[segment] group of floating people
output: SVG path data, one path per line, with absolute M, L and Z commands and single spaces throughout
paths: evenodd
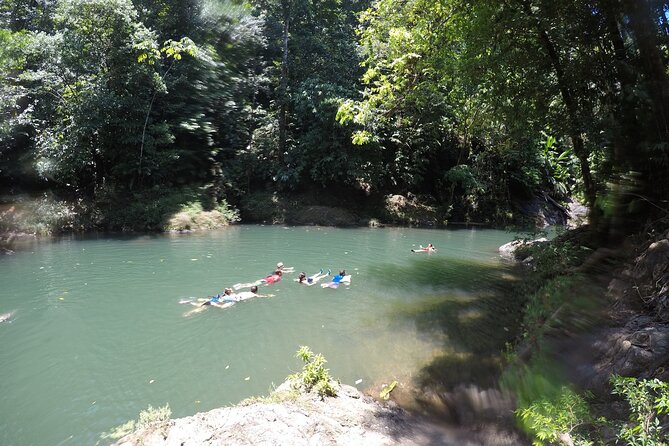
M 232 288 L 226 288 L 222 294 L 218 294 L 209 298 L 183 299 L 178 302 L 184 304 L 189 304 L 199 307 L 184 315 L 187 316 L 195 312 L 201 311 L 209 306 L 215 306 L 221 308 L 227 308 L 241 301 L 257 297 L 273 297 L 273 294 L 258 294 L 258 286 L 263 285 L 270 285 L 280 282 L 285 273 L 291 273 L 295 272 L 294 267 L 285 267 L 283 263 L 279 262 L 276 267 L 275 271 L 265 277 L 249 283 L 238 283 L 233 285 Z M 305 272 L 300 272 L 295 281 L 299 284 L 310 286 L 317 284 L 322 279 L 332 275 L 331 269 L 326 272 L 322 269 L 317 273 L 307 276 Z M 337 289 L 342 284 L 351 284 L 351 276 L 346 274 L 346 270 L 341 270 L 338 274 L 334 275 L 329 282 L 321 284 L 321 287 Z M 436 252 L 436 248 L 431 243 L 424 247 L 420 245 L 419 249 L 410 249 L 415 253 L 431 253 Z M 238 291 L 245 288 L 249 288 L 249 291 Z
M 221 308 L 227 308 L 238 302 L 256 297 L 273 297 L 273 294 L 258 294 L 258 285 L 270 285 L 280 281 L 285 273 L 291 273 L 295 271 L 294 267 L 285 267 L 283 263 L 279 262 L 274 272 L 261 279 L 248 283 L 237 283 L 230 288 L 226 288 L 222 294 L 218 294 L 209 298 L 187 299 L 183 299 L 178 302 L 181 304 L 190 304 L 199 308 L 185 314 L 187 316 L 200 311 L 209 306 L 213 306 Z M 322 269 L 319 272 L 309 276 L 304 272 L 299 273 L 298 278 L 294 279 L 297 283 L 311 286 L 315 284 L 325 277 L 331 276 L 331 269 L 326 272 Z M 320 285 L 324 288 L 338 288 L 340 284 L 350 284 L 351 280 L 351 276 L 346 274 L 346 270 L 341 270 L 338 274 L 333 276 L 329 282 Z M 237 291 L 244 288 L 250 288 L 250 291 Z

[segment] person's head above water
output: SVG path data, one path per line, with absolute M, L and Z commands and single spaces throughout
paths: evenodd
M 280 276 L 282 275 L 282 271 L 281 270 L 277 270 L 276 269 L 275 274 Z
M 345 276 L 346 274 L 345 270 L 341 270 L 339 273 L 340 276 Z
M 258 287 L 254 285 L 254 286 L 251 287 L 250 290 L 252 293 L 256 294 L 258 290 Z
M 232 291 L 234 291 L 230 288 L 226 288 L 224 291 L 225 294 L 228 295 L 232 294 Z
M 306 277 L 306 273 L 305 272 L 301 272 L 298 276 L 298 280 L 300 283 L 303 282 Z

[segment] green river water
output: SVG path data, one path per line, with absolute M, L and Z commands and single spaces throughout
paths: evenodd
M 198 234 L 115 237 L 66 238 L 26 244 L 13 255 L 0 256 L 0 313 L 14 312 L 9 322 L 0 322 L 0 445 L 95 445 L 101 433 L 136 417 L 142 409 L 169 404 L 174 418 L 234 403 L 252 395 L 265 395 L 302 366 L 294 355 L 300 344 L 326 356 L 331 374 L 346 383 L 377 394 L 380 386 L 395 379 L 408 386 L 459 380 L 463 356 L 470 362 L 488 361 L 487 345 L 508 331 L 508 302 L 491 292 L 508 274 L 497 253 L 497 247 L 515 238 L 513 233 L 481 229 L 431 230 L 399 228 L 351 229 L 237 225 L 221 231 Z M 181 298 L 212 295 L 235 283 L 254 280 L 269 274 L 279 260 L 298 270 L 273 286 L 261 287 L 261 292 L 276 294 L 273 298 L 246 300 L 226 309 L 212 308 L 184 318 L 195 307 L 177 303 Z M 293 281 L 299 271 L 316 272 L 321 268 L 344 269 L 353 276 L 351 286 L 334 289 L 301 286 Z M 439 250 L 433 254 L 412 254 L 410 249 L 432 242 Z

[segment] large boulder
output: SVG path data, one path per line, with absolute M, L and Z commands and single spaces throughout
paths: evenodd
M 540 244 L 548 243 L 548 239 L 544 238 L 540 238 L 535 240 L 526 240 L 518 239 L 505 244 L 499 247 L 498 251 L 501 257 L 508 260 L 524 261 L 527 257 L 520 254 L 522 248 L 528 248 Z
M 414 446 L 431 444 L 480 446 L 489 444 L 508 445 L 519 445 L 518 437 L 488 429 L 481 432 L 474 432 L 433 423 L 424 418 L 412 415 L 392 402 L 383 403 L 363 394 L 355 388 L 347 385 L 337 385 L 337 397 L 322 398 L 315 393 L 297 393 L 284 383 L 270 397 L 259 399 L 233 407 L 221 408 L 187 417 L 158 423 L 139 430 L 121 439 L 115 446 L 197 446 L 246 445 L 356 445 L 376 446 L 387 445 L 401 445 Z
M 665 233 L 646 249 L 629 264 L 608 284 L 608 295 L 614 300 L 614 310 L 611 314 L 613 325 L 596 331 L 583 340 L 580 345 L 574 346 L 563 353 L 567 356 L 566 363 L 579 365 L 571 370 L 582 385 L 604 395 L 610 392 L 609 378 L 612 374 L 616 374 L 644 379 L 658 378 L 667 381 L 669 377 L 669 241 Z
M 572 357 L 569 363 L 579 364 L 572 372 L 576 373 L 581 385 L 603 395 L 609 394 L 610 390 L 609 378 L 613 374 L 648 379 L 658 378 L 666 381 L 669 380 L 669 325 L 660 323 L 647 316 L 637 316 L 630 320 L 622 327 L 611 327 L 594 334 L 583 350 L 577 349 L 569 353 Z
M 569 211 L 546 193 L 535 195 L 528 197 L 515 197 L 512 201 L 512 205 L 517 214 L 522 215 L 527 222 L 531 222 L 537 227 L 546 227 L 552 225 L 566 225 L 569 219 Z
M 632 271 L 631 276 L 635 284 L 639 297 L 646 304 L 651 307 L 656 315 L 662 321 L 669 323 L 669 241 L 665 238 L 650 245 L 648 249 L 638 258 Z
M 432 203 L 430 197 L 420 196 L 409 193 L 405 195 L 388 195 L 385 199 L 385 219 L 392 223 L 419 226 L 425 226 L 430 227 L 439 225 L 438 211 L 438 207 Z
M 580 227 L 588 223 L 588 219 L 589 209 L 585 206 L 578 202 L 573 200 L 569 200 L 567 204 L 568 214 L 568 220 L 567 225 L 571 228 L 575 228 Z

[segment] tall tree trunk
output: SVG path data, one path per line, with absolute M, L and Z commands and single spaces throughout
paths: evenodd
M 653 19 L 651 6 L 648 0 L 623 0 L 624 13 L 629 17 L 631 27 L 639 52 L 643 67 L 649 80 L 652 100 L 659 133 L 660 140 L 665 141 L 669 140 L 669 80 L 658 43 L 657 32 L 657 18 Z
M 287 105 L 288 99 L 287 95 L 288 73 L 288 50 L 290 19 L 290 3 L 285 1 L 284 5 L 283 42 L 283 46 L 281 70 L 280 93 L 279 128 L 279 160 L 282 160 L 287 147 Z
M 568 80 L 556 48 L 540 18 L 533 11 L 529 0 L 520 0 L 524 13 L 533 20 L 541 44 L 548 56 L 556 76 L 560 93 L 567 110 L 568 128 L 574 149 L 574 153 L 579 160 L 587 203 L 591 211 L 591 222 L 595 208 L 596 192 L 589 165 L 588 155 L 583 138 L 581 133 L 578 112 L 578 105 L 573 91 L 568 82 Z
M 614 31 L 613 17 L 607 17 L 618 64 L 619 80 L 622 87 L 618 120 L 623 136 L 616 154 L 615 165 L 617 176 L 613 181 L 613 203 L 614 207 L 610 224 L 609 237 L 618 238 L 630 232 L 638 230 L 643 221 L 639 217 L 642 207 L 638 205 L 638 198 L 643 198 L 645 203 L 652 203 L 646 197 L 661 196 L 666 192 L 654 176 L 657 166 L 653 165 L 657 158 L 647 156 L 643 146 L 661 144 L 669 140 L 669 76 L 667 76 L 658 37 L 660 31 L 659 27 L 666 23 L 666 17 L 658 19 L 649 0 L 608 1 L 609 7 L 603 11 L 626 19 L 638 52 L 640 63 L 639 71 L 645 80 L 645 89 L 648 95 L 652 109 L 651 123 L 655 124 L 654 131 L 643 131 L 644 125 L 637 120 L 639 103 L 630 101 L 631 92 L 639 88 L 639 78 L 635 78 L 630 69 L 626 50 L 616 22 Z M 664 181 L 663 174 L 659 179 Z
M 613 177 L 610 182 L 612 186 L 610 190 L 613 208 L 609 218 L 601 226 L 601 232 L 611 241 L 618 241 L 639 223 L 629 212 L 631 199 L 630 193 L 634 192 L 636 188 L 631 172 L 636 171 L 637 157 L 640 149 L 639 145 L 642 140 L 636 110 L 637 104 L 632 100 L 636 82 L 621 32 L 619 20 L 621 13 L 618 0 L 600 0 L 599 4 L 606 28 L 606 33 L 614 52 L 614 66 L 613 75 L 610 80 L 612 92 L 613 118 L 617 124 L 612 130 L 614 133 L 611 138 L 613 150 Z

